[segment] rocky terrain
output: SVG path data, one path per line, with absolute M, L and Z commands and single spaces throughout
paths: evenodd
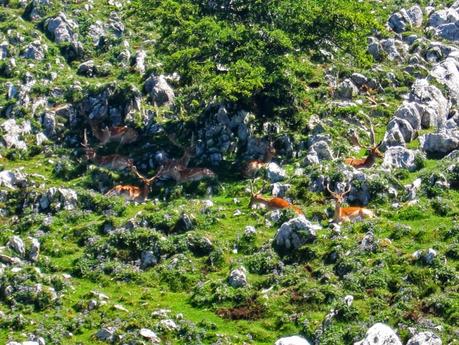
M 459 344 L 459 1 L 419 1 L 287 0 L 283 1 L 113 0 L 0 0 L 0 343 L 9 345 L 80 344 L 127 344 L 426 345 Z

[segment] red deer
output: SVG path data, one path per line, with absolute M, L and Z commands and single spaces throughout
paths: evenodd
M 373 166 L 376 162 L 376 158 L 383 158 L 384 156 L 379 149 L 381 143 L 376 144 L 376 139 L 373 126 L 370 120 L 370 135 L 371 145 L 368 149 L 368 157 L 359 159 L 357 158 L 346 158 L 344 162 L 349 165 L 357 169 L 369 168 Z M 359 139 L 356 133 L 353 133 L 349 139 L 352 144 L 360 147 L 364 147 L 360 143 Z
M 250 185 L 251 189 L 251 196 L 249 204 L 249 208 L 252 208 L 257 205 L 261 205 L 266 208 L 270 210 L 285 209 L 290 209 L 294 211 L 298 215 L 304 215 L 303 211 L 298 207 L 292 204 L 288 201 L 282 198 L 278 197 L 270 198 L 266 198 L 261 194 L 264 188 L 265 182 L 259 192 L 254 192 L 253 187 L 253 180 Z
M 353 221 L 362 220 L 366 218 L 374 218 L 374 212 L 366 208 L 362 207 L 342 207 L 343 202 L 346 195 L 350 192 L 351 188 L 350 185 L 347 190 L 341 193 L 334 192 L 330 190 L 329 184 L 327 184 L 326 188 L 331 195 L 335 201 L 334 222 L 338 224 L 345 222 L 349 222 Z
M 126 201 L 130 201 L 142 203 L 146 201 L 149 193 L 151 184 L 155 182 L 162 174 L 162 169 L 160 168 L 156 175 L 151 178 L 146 178 L 140 174 L 135 166 L 131 164 L 130 168 L 133 173 L 140 179 L 143 185 L 142 187 L 131 185 L 118 185 L 114 187 L 105 194 L 107 196 L 118 196 L 123 197 Z
M 104 156 L 98 156 L 95 149 L 88 144 L 87 133 L 86 128 L 84 131 L 84 137 L 82 145 L 85 152 L 85 156 L 87 160 L 91 161 L 97 165 L 108 169 L 119 170 L 123 170 L 129 168 L 133 164 L 133 160 L 128 158 L 128 157 L 117 154 L 108 155 Z
M 184 152 L 181 158 L 177 159 L 173 159 L 166 162 L 163 166 L 163 171 L 161 177 L 170 178 L 176 181 L 176 183 L 183 183 L 187 182 L 198 181 L 204 178 L 213 178 L 216 176 L 214 172 L 209 169 L 205 168 L 196 167 L 192 168 L 188 168 L 189 161 L 194 155 L 195 149 L 194 136 L 193 132 L 191 139 L 191 144 L 186 148 L 177 141 L 175 135 L 168 135 L 169 140 L 176 146 L 184 150 Z
M 92 130 L 93 135 L 100 141 L 100 145 L 105 145 L 111 142 L 118 142 L 120 146 L 124 144 L 129 144 L 137 141 L 139 136 L 136 130 L 132 128 L 125 126 L 106 127 L 102 129 L 100 128 L 99 124 L 94 122 L 95 121 L 90 121 L 90 125 Z
M 266 148 L 263 159 L 251 160 L 245 164 L 244 168 L 243 166 L 242 173 L 243 177 L 248 178 L 254 178 L 259 171 L 267 166 L 272 160 L 276 153 L 276 151 L 272 143 L 271 140 Z

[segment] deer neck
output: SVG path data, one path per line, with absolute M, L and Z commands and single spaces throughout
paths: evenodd
M 150 185 L 147 183 L 143 182 L 143 187 L 142 185 L 140 197 L 144 202 L 147 198 L 150 190 Z
M 252 199 L 251 205 L 256 204 L 261 204 L 267 206 L 269 205 L 269 200 L 261 196 L 254 196 Z
M 370 153 L 367 157 L 364 162 L 364 166 L 368 168 L 372 167 L 375 164 L 376 158 L 374 154 Z
M 340 222 L 340 221 L 342 217 L 342 213 L 341 202 L 340 202 L 336 200 L 335 203 L 334 218 L 335 222 Z
M 274 156 L 274 154 L 269 150 L 267 150 L 264 155 L 263 160 L 264 163 L 270 163 L 272 160 Z

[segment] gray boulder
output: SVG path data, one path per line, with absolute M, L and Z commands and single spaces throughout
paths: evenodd
M 5 187 L 13 189 L 17 187 L 24 187 L 27 181 L 26 175 L 18 170 L 13 172 L 14 171 L 12 171 L 5 170 L 0 172 L 0 186 L 5 186 Z
M 5 42 L 0 43 L 0 60 L 6 59 L 8 56 L 8 51 L 9 53 L 8 46 L 8 42 L 4 41 Z
M 228 278 L 228 282 L 232 287 L 237 288 L 246 286 L 248 284 L 247 280 L 246 271 L 244 267 L 239 268 L 232 271 L 231 272 Z
M 76 208 L 78 200 L 77 194 L 74 190 L 70 189 L 62 188 L 58 188 L 52 187 L 41 197 L 39 201 L 39 205 L 42 210 L 45 210 L 51 207 L 57 210 L 63 209 L 68 210 L 72 210 Z
M 357 95 L 359 91 L 358 89 L 351 79 L 345 79 L 338 85 L 336 90 L 335 93 L 335 97 L 341 99 L 351 100 L 353 97 Z
M 285 170 L 281 168 L 278 164 L 272 162 L 268 164 L 267 169 L 267 178 L 273 183 L 281 181 L 285 179 L 287 175 L 286 174 Z
M 364 339 L 358 342 L 354 343 L 354 345 L 402 345 L 401 341 L 394 331 L 388 326 L 381 323 L 377 323 L 368 330 Z
M 412 171 L 416 170 L 417 166 L 416 157 L 421 156 L 422 158 L 423 154 L 418 150 L 411 150 L 406 148 L 402 146 L 393 146 L 386 150 L 384 156 L 384 160 L 381 166 L 388 168 L 403 168 Z
M 172 106 L 175 100 L 175 96 L 174 92 L 172 88 L 168 83 L 164 75 L 157 76 L 151 75 L 146 81 L 144 86 L 145 90 L 149 95 L 152 102 L 159 106 Z
M 431 332 L 420 332 L 415 335 L 411 338 L 409 340 L 406 345 L 442 345 L 442 341 L 438 336 Z
M 391 15 L 389 19 L 388 24 L 395 32 L 400 33 L 408 30 L 409 29 L 418 27 L 422 26 L 423 18 L 423 14 L 422 10 L 419 5 L 416 5 L 407 10 L 404 9 Z
M 69 42 L 73 41 L 75 37 L 75 31 L 78 27 L 76 23 L 72 20 L 68 19 L 64 13 L 60 13 L 59 15 L 53 18 L 50 18 L 45 21 L 44 26 L 46 30 L 51 36 L 56 43 L 60 43 Z
M 440 83 L 446 86 L 450 92 L 451 96 L 456 104 L 459 100 L 459 62 L 456 58 L 449 57 L 443 61 L 432 68 L 431 75 Z
M 96 338 L 102 341 L 109 342 L 113 342 L 115 339 L 115 334 L 117 330 L 116 327 L 102 327 L 96 334 Z
M 444 130 L 436 133 L 430 133 L 420 137 L 420 139 L 422 150 L 429 154 L 437 156 L 445 156 L 455 150 L 459 149 L 459 130 L 452 130 L 448 131 Z
M 145 51 L 143 50 L 138 50 L 134 58 L 134 69 L 142 75 L 145 73 L 146 67 L 145 62 L 146 56 L 147 56 Z
M 292 336 L 288 337 L 284 337 L 279 339 L 275 342 L 275 345 L 310 345 L 310 344 L 307 340 L 302 337 L 298 336 Z
M 25 253 L 25 246 L 23 240 L 18 236 L 12 236 L 8 242 L 8 247 L 9 247 L 15 251 L 19 256 L 24 257 Z
M 28 259 L 33 262 L 37 262 L 39 257 L 40 249 L 40 242 L 35 238 L 30 238 L 31 246 L 30 251 L 29 249 Z
M 321 227 L 313 224 L 304 218 L 304 216 L 300 216 L 283 223 L 278 230 L 273 242 L 273 245 L 276 251 L 281 255 L 287 255 L 292 253 L 306 243 L 314 241 L 316 237 L 317 230 Z
M 25 49 L 22 54 L 22 58 L 23 57 L 27 59 L 39 60 L 43 60 L 45 56 L 45 54 L 47 50 L 47 45 L 42 43 L 38 40 L 35 41 L 30 43 Z

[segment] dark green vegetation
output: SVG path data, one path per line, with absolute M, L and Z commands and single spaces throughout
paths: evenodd
M 84 160 L 80 144 L 84 127 L 88 129 L 87 114 L 78 113 L 74 124 L 67 114 L 57 116 L 57 133 L 42 145 L 36 145 L 35 133 L 23 135 L 28 150 L 0 148 L 2 170 L 24 169 L 28 183 L 13 190 L 1 187 L 0 243 L 5 246 L 13 234 L 21 237 L 30 249 L 29 236 L 38 237 L 42 250 L 37 263 L 25 261 L 19 272 L 14 265 L 7 265 L 0 276 L 0 342 L 25 340 L 30 333 L 45 337 L 47 344 L 104 344 L 94 337 L 101 327 L 114 326 L 123 338 L 115 343 L 143 344 L 139 329 L 152 328 L 166 344 L 215 344 L 270 344 L 283 335 L 301 334 L 311 341 L 320 337 L 322 344 L 350 344 L 362 338 L 367 328 L 376 322 L 384 322 L 395 328 L 404 342 L 409 338 L 408 327 L 442 327 L 435 331 L 446 343 L 454 341 L 459 324 L 459 166 L 448 161 L 423 160 L 416 171 L 397 170 L 389 174 L 379 171 L 379 162 L 369 174 L 370 209 L 376 210 L 376 219 L 343 226 L 339 235 L 329 225 L 333 207 L 326 192 L 311 191 L 316 179 L 323 174 L 334 182 L 344 180 L 339 161 L 308 167 L 297 177 L 293 172 L 305 159 L 299 143 L 311 135 L 308 123 L 312 115 L 318 115 L 325 133 L 330 134 L 335 155 L 341 159 L 351 154 L 350 144 L 342 137 L 363 111 L 375 119 L 376 135 L 381 140 L 386 124 L 415 79 L 390 61 L 372 70 L 373 60 L 365 53 L 366 37 L 375 29 L 384 31 L 383 24 L 391 10 L 406 5 L 408 1 L 392 1 L 383 9 L 379 3 L 336 0 L 230 1 L 200 2 L 192 0 L 136 1 L 120 9 L 104 0 L 95 0 L 93 10 L 86 11 L 83 3 L 59 1 L 43 8 L 41 19 L 30 21 L 16 0 L 0 8 L 0 30 L 3 38 L 16 33 L 25 38 L 21 47 L 39 38 L 48 48 L 45 58 L 39 62 L 20 58 L 21 48 L 9 53 L 17 58 L 16 67 L 10 72 L 6 59 L 0 61 L 2 120 L 30 121 L 35 132 L 43 129 L 40 119 L 43 109 L 33 112 L 30 106 L 6 97 L 6 82 L 19 83 L 29 71 L 37 81 L 29 93 L 34 100 L 46 95 L 51 107 L 67 103 L 77 105 L 109 89 L 108 105 L 124 105 L 143 93 L 143 83 L 150 73 L 178 73 L 181 79 L 172 83 L 178 99 L 172 108 L 157 107 L 142 99 L 142 110 L 155 112 L 151 118 L 142 117 L 142 111 L 134 110 L 124 122 L 142 132 L 141 143 L 120 148 L 120 153 L 132 156 L 146 174 L 155 172 L 148 163 L 153 153 L 163 148 L 175 158 L 181 154 L 155 126 L 169 132 L 178 132 L 182 143 L 188 143 L 190 129 L 200 130 L 223 103 L 233 117 L 241 108 L 251 112 L 250 123 L 254 137 L 264 137 L 269 133 L 262 126 L 266 120 L 277 123 L 281 133 L 291 137 L 300 153 L 298 157 L 288 152 L 275 158 L 288 171 L 289 197 L 304 210 L 306 218 L 322 225 L 316 240 L 281 258 L 272 247 L 272 240 L 281 224 L 294 215 L 283 211 L 279 220 L 272 220 L 268 212 L 248 209 L 248 183 L 239 177 L 240 151 L 232 150 L 215 170 L 219 179 L 179 185 L 163 181 L 152 188 L 149 201 L 142 205 L 129 204 L 118 198 L 106 198 L 101 192 L 119 183 L 140 183 L 130 174 L 95 167 Z M 379 80 L 386 91 L 375 96 L 379 104 L 372 106 L 363 95 L 357 97 L 363 104 L 340 107 L 331 101 L 331 91 L 324 75 L 328 70 L 342 78 L 363 70 L 367 76 Z M 76 22 L 85 53 L 78 57 L 68 55 L 69 43 L 56 43 L 43 33 L 45 19 L 56 15 L 62 10 Z M 109 36 L 101 46 L 94 46 L 87 32 L 97 20 L 106 21 L 112 11 L 118 11 L 127 28 L 123 38 Z M 51 187 L 75 189 L 78 198 L 75 209 L 63 210 L 58 199 L 43 209 L 36 205 Z M 140 48 L 147 50 L 147 73 L 142 77 L 131 63 L 119 64 L 123 40 L 129 41 L 132 55 Z M 234 289 L 226 282 L 230 271 L 241 266 L 246 267 L 249 286 Z M 403 186 L 420 177 L 423 181 L 418 203 L 410 206 Z M 76 72 L 80 63 L 92 59 L 99 67 L 109 62 L 96 77 L 85 77 Z M 433 248 L 438 254 L 432 262 L 412 258 L 413 252 Z M 368 251 L 359 247 L 366 232 L 374 232 L 374 245 Z M 153 265 L 141 265 L 143 254 L 150 252 L 159 260 Z M 333 308 L 338 315 L 326 328 L 322 323 Z M 100 149 L 101 154 L 114 153 L 116 143 Z M 179 328 L 171 330 L 162 320 L 172 319 Z M 355 297 L 351 307 L 342 301 L 347 294 Z M 386 74 L 393 71 L 397 83 L 390 83 Z M 248 225 L 256 227 L 256 234 L 245 233 Z M 450 189 L 435 183 L 447 179 Z M 13 250 L 5 247 L 3 254 L 14 256 Z M 97 293 L 108 295 L 105 305 Z M 197 161 L 192 164 L 207 165 L 209 160 Z M 170 309 L 164 317 L 157 310 Z M 191 222 L 180 220 L 185 213 Z M 214 205 L 205 206 L 208 198 Z

